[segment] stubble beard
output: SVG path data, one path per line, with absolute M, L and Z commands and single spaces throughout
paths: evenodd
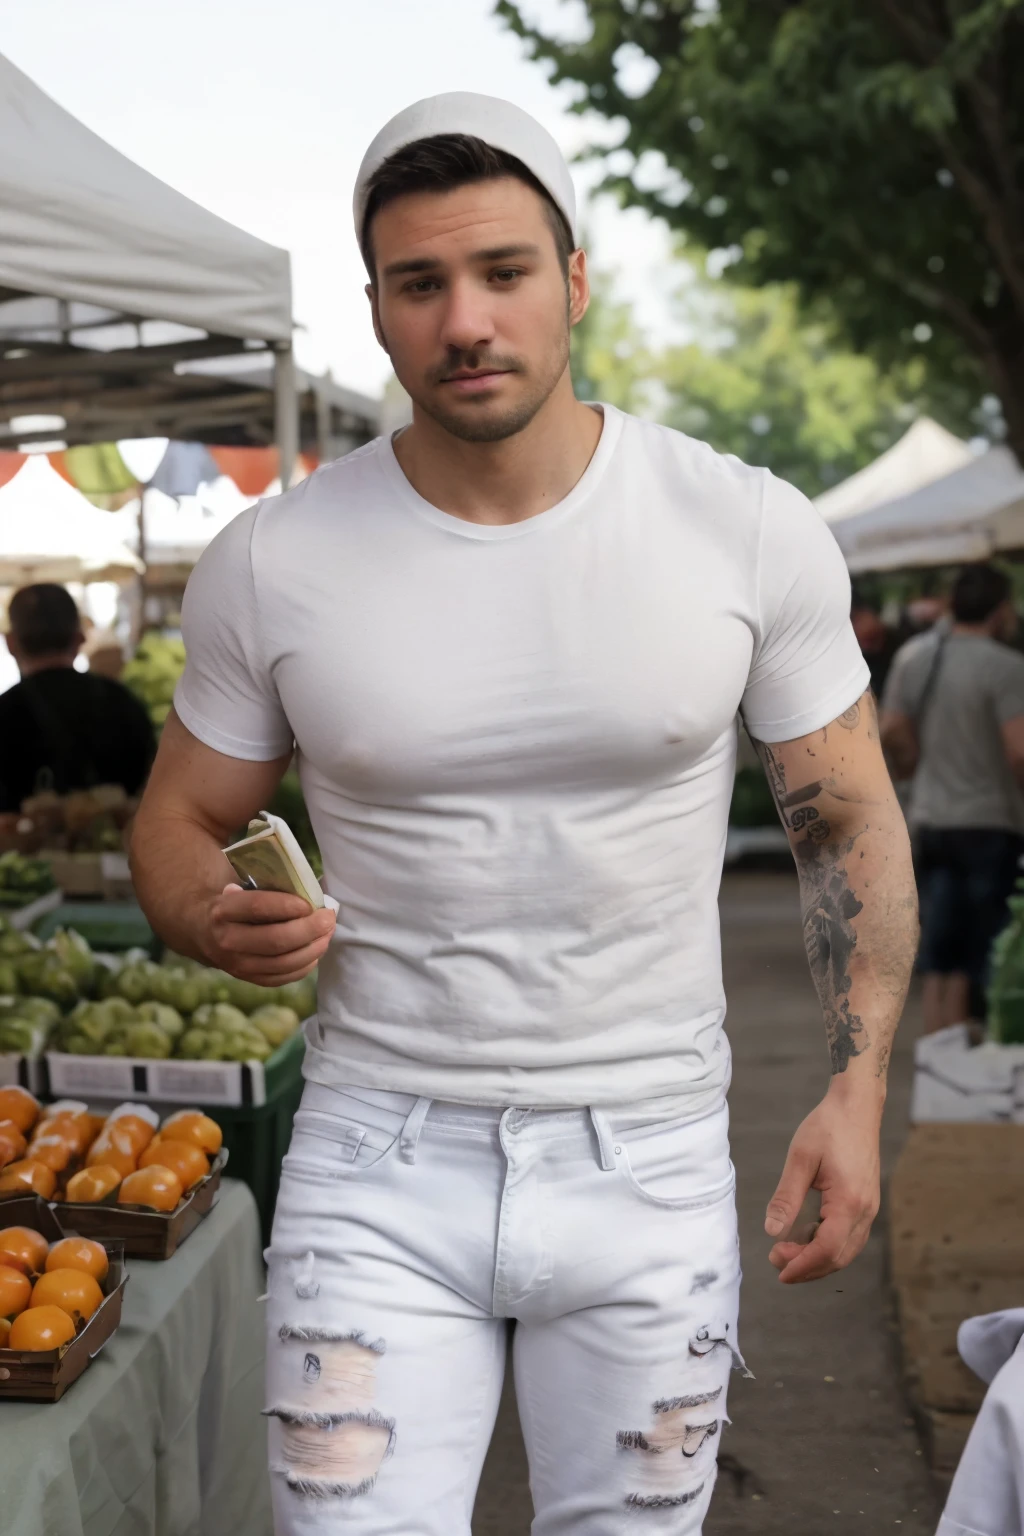
M 543 376 L 536 386 L 528 390 L 524 398 L 497 413 L 483 399 L 478 404 L 468 400 L 463 411 L 447 410 L 435 391 L 420 397 L 409 392 L 417 407 L 455 438 L 465 442 L 482 443 L 503 441 L 520 433 L 529 425 L 553 393 L 564 373 L 569 360 L 569 333 L 567 329 L 557 352 L 545 360 Z M 460 362 L 461 366 L 472 368 L 479 365 L 470 352 Z M 445 385 L 438 380 L 438 389 L 443 390 Z M 526 369 L 516 369 L 522 376 Z

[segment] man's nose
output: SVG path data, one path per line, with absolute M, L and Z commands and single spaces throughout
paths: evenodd
M 461 352 L 488 345 L 494 340 L 495 329 L 486 291 L 473 281 L 465 280 L 453 282 L 449 289 L 441 339 L 447 347 Z

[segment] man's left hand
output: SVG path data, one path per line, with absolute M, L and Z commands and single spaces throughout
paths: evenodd
M 768 1256 L 783 1283 L 792 1284 L 822 1278 L 847 1266 L 864 1247 L 880 1203 L 879 1135 L 881 1115 L 880 1096 L 869 1092 L 859 1095 L 836 1077 L 827 1095 L 799 1126 L 791 1142 L 783 1173 L 766 1212 L 765 1231 L 777 1239 Z M 792 1227 L 808 1191 L 813 1188 L 821 1193 L 821 1221 L 810 1244 L 798 1244 L 783 1237 Z

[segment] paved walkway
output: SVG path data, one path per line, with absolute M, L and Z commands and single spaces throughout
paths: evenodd
M 722 892 L 723 950 L 735 1070 L 731 1098 L 733 1156 L 738 1170 L 740 1223 L 745 1275 L 742 1297 L 741 1342 L 756 1381 L 733 1380 L 721 1475 L 705 1536 L 866 1536 L 890 1531 L 901 1536 L 934 1536 L 938 1512 L 916 1435 L 903 1402 L 884 1281 L 884 1245 L 879 1227 L 855 1266 L 830 1280 L 796 1288 L 781 1287 L 768 1263 L 762 1217 L 793 1130 L 827 1085 L 828 1066 L 820 1015 L 801 945 L 795 876 L 781 874 L 728 874 Z M 507 1389 L 474 1515 L 473 1536 L 528 1536 L 531 1514 L 524 1457 L 512 1393 Z M 916 1005 L 910 1007 L 894 1052 L 883 1149 L 885 1167 L 890 1169 L 905 1135 L 912 1045 L 917 1029 Z

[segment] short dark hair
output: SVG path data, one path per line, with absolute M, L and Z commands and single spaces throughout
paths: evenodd
M 980 563 L 963 567 L 957 576 L 952 589 L 952 611 L 955 620 L 961 623 L 976 624 L 986 621 L 1012 594 L 1012 584 L 1008 575 L 990 564 Z
M 26 655 L 31 657 L 64 654 L 74 648 L 81 629 L 81 620 L 75 601 L 64 587 L 54 583 L 39 583 L 20 588 L 11 599 L 8 612 L 11 631 Z
M 375 264 L 371 233 L 372 219 L 383 208 L 403 195 L 425 191 L 444 192 L 485 180 L 513 177 L 523 182 L 542 198 L 564 276 L 568 276 L 569 257 L 575 245 L 568 220 L 547 189 L 526 165 L 510 153 L 497 149 L 475 136 L 463 134 L 440 134 L 417 140 L 395 152 L 378 167 L 367 182 L 367 197 L 360 238 L 360 247 L 371 281 L 375 281 Z

